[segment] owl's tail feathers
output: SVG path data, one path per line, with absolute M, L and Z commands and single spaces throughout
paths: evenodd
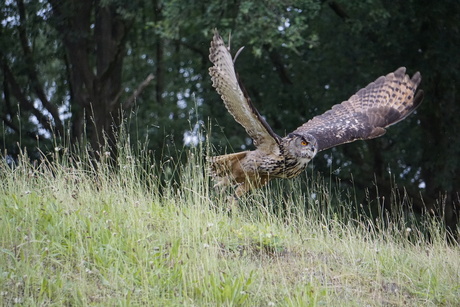
M 240 183 L 240 182 L 244 181 L 244 174 L 241 167 L 240 161 L 246 157 L 247 151 L 242 152 L 210 157 L 206 157 L 209 163 L 211 175 L 216 182 L 215 187 L 223 187 Z

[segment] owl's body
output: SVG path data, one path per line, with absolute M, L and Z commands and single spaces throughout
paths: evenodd
M 331 110 L 313 118 L 282 139 L 275 133 L 255 108 L 236 76 L 234 60 L 219 34 L 216 30 L 210 49 L 210 60 L 214 65 L 209 69 L 213 85 L 221 96 L 227 109 L 253 140 L 257 150 L 212 157 L 209 158 L 212 175 L 217 182 L 216 186 L 236 186 L 235 194 L 238 198 L 252 188 L 262 187 L 272 178 L 292 178 L 304 171 L 309 161 L 320 151 L 345 143 L 379 137 L 386 132 L 385 128 L 402 120 L 414 111 L 422 101 L 424 92 L 416 90 L 422 79 L 418 72 L 411 78 L 405 74 L 405 68 L 401 67 L 394 72 L 381 77 L 356 93 L 348 100 L 333 106 Z
M 252 188 L 258 188 L 264 185 L 270 180 L 276 178 L 282 178 L 286 179 L 295 177 L 304 171 L 311 159 L 316 155 L 317 149 L 316 140 L 310 136 L 304 137 L 297 135 L 291 134 L 281 139 L 279 149 L 269 154 L 261 150 L 248 151 L 212 157 L 208 158 L 211 165 L 211 169 L 213 176 L 217 182 L 216 186 L 238 185 L 235 193 L 238 198 Z

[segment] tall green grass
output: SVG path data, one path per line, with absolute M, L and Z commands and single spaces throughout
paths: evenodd
M 244 198 L 229 213 L 227 197 L 212 190 L 203 157 L 209 151 L 206 147 L 184 151 L 187 162 L 183 163 L 168 159 L 157 163 L 145 148 L 132 152 L 128 139 L 120 146 L 118 162 L 114 164 L 107 152 L 100 153 L 101 159 L 96 162 L 84 151 L 72 156 L 69 149 L 56 147 L 55 152 L 43 156 L 41 163 L 31 163 L 25 152 L 13 166 L 2 159 L 0 166 L 0 305 L 69 305 L 120 306 L 141 305 L 164 306 L 401 306 L 456 306 L 460 296 L 460 248 L 446 243 L 445 234 L 436 220 L 425 220 L 431 234 L 430 241 L 414 226 L 402 216 L 398 219 L 382 216 L 381 221 L 361 216 L 351 209 L 354 198 L 309 171 L 306 184 L 299 180 L 279 181 Z

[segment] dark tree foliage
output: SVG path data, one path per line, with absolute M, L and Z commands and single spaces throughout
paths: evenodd
M 346 99 L 371 81 L 402 66 L 406 66 L 410 75 L 419 69 L 423 78 L 421 87 L 425 92 L 425 100 L 415 114 L 391 128 L 385 136 L 375 140 L 344 145 L 321 153 L 314 161 L 314 169 L 360 191 L 370 191 L 368 195 L 358 195 L 356 203 L 379 199 L 379 204 L 390 205 L 392 199 L 444 217 L 448 227 L 454 229 L 458 221 L 460 180 L 460 138 L 456 135 L 460 127 L 458 94 L 460 35 L 459 31 L 460 3 L 453 0 L 436 1 L 420 0 L 393 1 L 385 0 L 317 1 L 313 0 L 221 1 L 154 0 L 150 1 L 88 0 L 41 1 L 9 0 L 0 5 L 0 51 L 2 92 L 0 110 L 2 120 L 1 147 L 11 155 L 25 146 L 31 154 L 39 147 L 46 152 L 59 144 L 83 144 L 87 139 L 96 152 L 104 144 L 116 149 L 117 134 L 125 119 L 130 126 L 132 139 L 142 142 L 147 139 L 158 160 L 173 154 L 170 146 L 192 145 L 202 140 L 203 127 L 212 127 L 208 134 L 217 151 L 234 151 L 253 146 L 242 128 L 234 122 L 210 84 L 208 51 L 213 29 L 217 27 L 224 37 L 231 35 L 232 51 L 246 45 L 236 63 L 237 70 L 254 103 L 279 135 L 284 135 L 315 115 Z

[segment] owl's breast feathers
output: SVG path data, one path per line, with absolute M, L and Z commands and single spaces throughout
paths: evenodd
M 251 189 L 262 187 L 269 181 L 274 178 L 292 178 L 298 175 L 305 170 L 309 160 L 296 158 L 292 156 L 281 154 L 267 154 L 258 150 L 247 151 L 219 156 L 209 157 L 211 175 L 216 182 L 215 187 L 221 187 L 237 185 L 235 194 L 239 197 Z

